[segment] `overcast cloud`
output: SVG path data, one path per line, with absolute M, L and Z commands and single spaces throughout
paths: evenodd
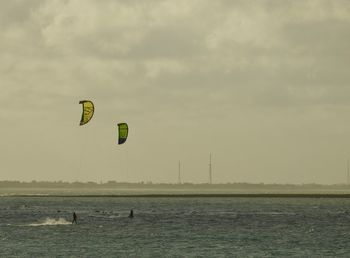
M 0 180 L 32 180 L 131 181 L 176 182 L 178 160 L 184 165 L 183 180 L 189 182 L 208 182 L 208 153 L 213 153 L 213 182 L 320 183 L 332 184 L 346 182 L 346 161 L 350 156 L 350 72 L 350 2 L 345 0 L 285 1 L 174 0 L 124 1 L 105 0 L 25 1 L 0 1 L 0 117 L 1 121 L 0 134 Z M 87 126 L 79 127 L 81 107 L 78 102 L 82 99 L 91 99 L 96 105 L 95 117 Z M 129 138 L 125 145 L 117 146 L 116 127 L 117 122 L 128 122 L 130 129 Z

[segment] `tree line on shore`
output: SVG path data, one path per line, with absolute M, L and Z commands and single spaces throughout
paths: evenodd
M 332 189 L 343 189 L 349 186 L 345 184 L 340 184 L 326 185 L 310 183 L 308 184 L 268 184 L 260 183 L 256 184 L 252 183 L 219 183 L 215 184 L 203 183 L 190 183 L 190 182 L 178 184 L 179 183 L 154 183 L 150 181 L 146 182 L 119 182 L 115 181 L 97 182 L 82 182 L 74 181 L 76 182 L 58 181 L 37 181 L 35 180 L 27 182 L 23 181 L 10 181 L 6 180 L 4 181 L 0 181 L 0 187 L 3 188 L 153 188 L 185 189 L 189 188 L 198 189 L 269 189 L 325 189 L 323 188 Z

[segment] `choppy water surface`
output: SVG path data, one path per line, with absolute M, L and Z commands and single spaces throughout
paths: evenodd
M 7 257 L 252 257 L 291 256 L 298 257 L 337 256 L 350 257 L 350 199 L 239 198 L 158 198 L 56 197 L 0 197 L 0 257 Z M 71 224 L 73 210 L 78 214 L 78 225 Z M 129 209 L 134 209 L 134 219 L 128 219 Z

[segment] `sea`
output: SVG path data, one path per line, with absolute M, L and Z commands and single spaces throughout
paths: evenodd
M 243 197 L 174 197 L 168 196 L 154 197 L 54 196 L 4 196 L 0 197 L 0 257 L 350 257 L 350 198 L 287 198 Z M 77 224 L 72 224 L 72 215 L 75 211 L 78 217 Z M 131 208 L 135 214 L 133 218 L 128 218 Z

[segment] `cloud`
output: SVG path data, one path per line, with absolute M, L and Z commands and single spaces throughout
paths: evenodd
M 170 94 L 182 90 L 195 98 L 195 92 L 209 93 L 203 98 L 210 98 L 210 91 L 215 91 L 216 99 L 221 100 L 228 96 L 242 104 L 253 105 L 299 105 L 303 103 L 334 104 L 345 102 L 343 96 L 347 91 L 345 86 L 349 80 L 347 68 L 349 57 L 346 44 L 349 40 L 349 4 L 345 1 L 285 1 L 281 3 L 274 1 L 184 1 L 149 1 L 145 4 L 134 1 L 37 1 L 29 3 L 15 2 L 2 4 L 7 15 L 2 16 L 1 25 L 5 30 L 2 44 L 4 57 L 0 65 L 6 91 L 1 99 L 8 100 L 10 95 L 21 101 L 31 99 L 23 93 L 33 91 L 31 95 L 44 95 L 54 99 L 83 91 L 88 95 L 98 95 L 113 98 L 111 93 L 123 92 L 128 97 L 146 88 L 154 96 Z M 16 96 L 14 88 L 24 92 Z

